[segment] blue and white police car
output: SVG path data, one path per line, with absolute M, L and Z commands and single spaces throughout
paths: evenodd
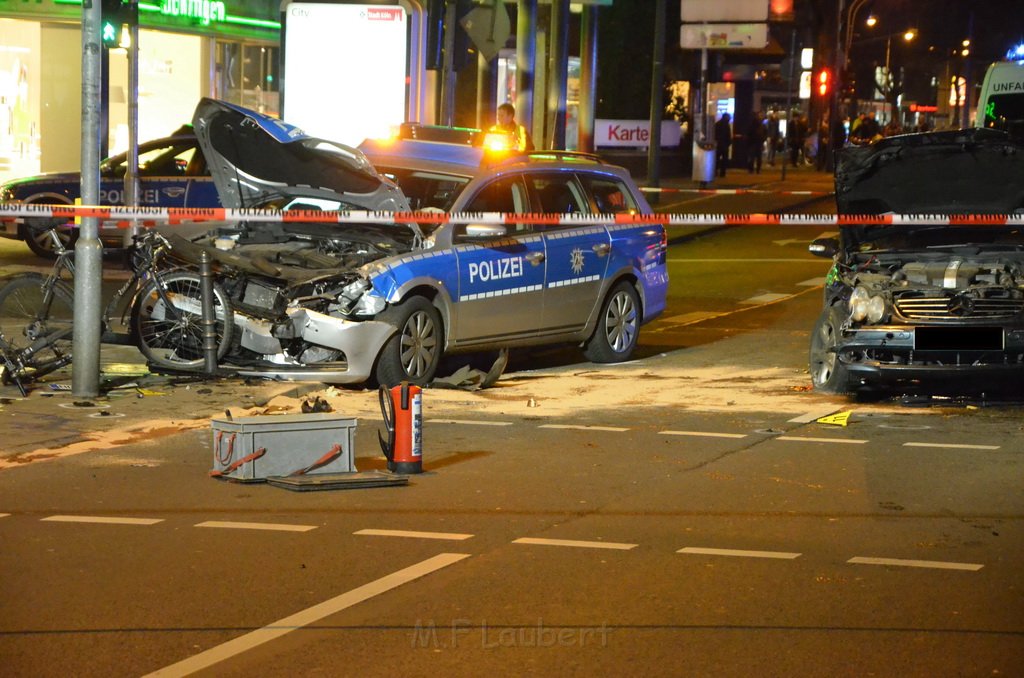
M 168 137 L 156 139 L 139 144 L 139 205 L 159 207 L 220 207 L 216 188 L 206 168 L 206 164 L 190 126 L 185 125 Z M 80 172 L 55 172 L 9 181 L 0 186 L 0 202 L 17 202 L 29 204 L 73 204 L 80 195 Z M 53 243 L 45 232 L 55 221 L 45 218 L 24 218 L 0 224 L 0 237 L 23 240 L 40 257 L 53 257 Z M 99 203 L 105 205 L 125 205 L 125 177 L 127 169 L 127 153 L 121 153 L 105 159 L 100 166 Z M 100 238 L 113 246 L 121 246 L 123 235 L 114 222 L 101 224 Z M 70 227 L 57 231 L 65 246 L 70 246 L 77 237 L 77 230 Z
M 205 247 L 227 235 L 233 240 L 228 253 L 237 276 L 239 261 L 259 261 L 249 268 L 249 281 L 275 292 L 238 291 L 234 322 L 242 326 L 240 354 L 262 373 L 285 377 L 308 374 L 328 383 L 430 383 L 443 355 L 575 341 L 592 362 L 622 362 L 633 355 L 641 326 L 664 311 L 667 291 L 666 236 L 663 224 L 610 219 L 599 225 L 580 223 L 537 224 L 531 214 L 651 214 L 651 210 L 626 170 L 589 155 L 546 152 L 489 155 L 481 146 L 408 138 L 366 143 L 358 150 L 310 138 L 287 124 L 222 102 L 203 100 L 192 121 L 225 206 L 379 210 L 523 214 L 523 221 L 483 219 L 478 223 L 432 223 L 249 224 L 207 235 Z M 283 289 L 293 290 L 283 304 L 273 300 Z M 289 280 L 288 287 L 269 283 L 267 276 Z M 254 307 L 267 298 L 265 316 Z

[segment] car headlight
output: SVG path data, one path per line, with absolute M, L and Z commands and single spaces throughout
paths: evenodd
M 858 286 L 854 288 L 850 298 L 849 304 L 851 313 L 851 319 L 857 322 L 862 322 L 867 316 L 867 309 L 869 301 L 871 297 L 867 290 L 863 287 Z
M 876 324 L 880 322 L 886 317 L 888 308 L 885 298 L 881 295 L 872 295 L 864 286 L 856 286 L 851 294 L 849 302 L 852 321 L 861 322 L 866 321 L 870 324 Z
M 340 295 L 339 302 L 344 312 L 351 315 L 375 315 L 384 309 L 387 301 L 376 295 L 370 294 L 372 286 L 368 279 L 360 278 L 342 288 Z
M 869 324 L 876 324 L 882 321 L 886 314 L 886 304 L 883 296 L 872 296 L 868 301 L 866 307 L 866 319 Z

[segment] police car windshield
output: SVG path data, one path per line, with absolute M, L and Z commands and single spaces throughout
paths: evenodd
M 377 166 L 378 171 L 396 183 L 407 198 L 413 210 L 423 210 L 432 209 L 449 211 L 460 193 L 470 181 L 470 177 L 420 170 Z

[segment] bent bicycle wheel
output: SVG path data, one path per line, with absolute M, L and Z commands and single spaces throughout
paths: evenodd
M 17 352 L 22 351 L 41 339 L 46 339 L 33 354 L 40 361 L 48 361 L 68 355 L 71 351 L 73 314 L 73 290 L 65 281 L 57 280 L 48 286 L 46 276 L 32 272 L 17 275 L 0 281 L 0 328 L 6 345 L 4 350 Z
M 158 367 L 191 370 L 205 366 L 203 333 L 201 282 L 197 274 L 186 272 L 174 272 L 150 281 L 138 296 L 132 311 L 132 327 L 140 350 L 150 363 Z M 218 283 L 213 282 L 213 290 L 217 352 L 218 361 L 228 352 L 233 334 L 233 309 L 226 293 Z

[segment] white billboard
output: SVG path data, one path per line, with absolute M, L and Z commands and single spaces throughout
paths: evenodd
M 307 134 L 356 146 L 367 137 L 386 138 L 392 128 L 405 120 L 406 90 L 407 34 L 408 19 L 405 10 L 398 6 L 332 4 L 295 2 L 286 6 L 284 28 L 284 93 L 282 119 L 303 129 Z
M 768 20 L 769 10 L 769 0 L 729 0 L 725 2 L 721 0 L 681 0 L 681 21 L 686 22 L 764 22 Z
M 680 47 L 688 49 L 761 49 L 767 46 L 768 42 L 767 24 L 760 23 L 750 24 L 682 24 L 680 35 Z

